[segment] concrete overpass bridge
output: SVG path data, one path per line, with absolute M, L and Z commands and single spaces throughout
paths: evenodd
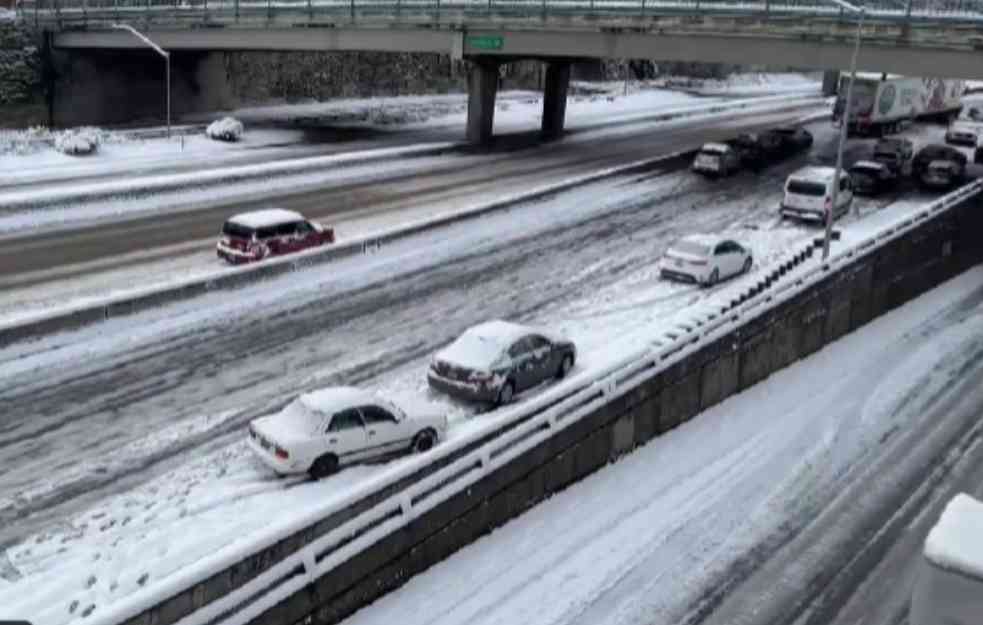
M 177 70 L 201 73 L 210 52 L 235 50 L 435 52 L 470 61 L 468 138 L 484 142 L 491 134 L 499 64 L 522 59 L 538 59 L 547 64 L 542 130 L 547 137 L 561 133 L 571 63 L 579 59 L 620 58 L 740 63 L 829 70 L 848 67 L 858 16 L 822 0 L 21 0 L 18 14 L 47 32 L 48 46 L 64 60 L 102 54 L 104 63 L 55 96 L 56 116 L 68 120 L 97 92 L 118 92 L 123 76 L 114 76 L 113 68 L 124 61 L 120 51 L 136 52 L 144 45 L 127 32 L 112 29 L 110 24 L 123 21 L 143 30 L 168 51 L 198 54 L 198 61 Z M 957 78 L 983 78 L 983 0 L 872 0 L 868 2 L 858 66 L 865 70 Z

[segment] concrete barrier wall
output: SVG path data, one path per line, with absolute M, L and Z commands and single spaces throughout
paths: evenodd
M 752 385 L 983 260 L 983 200 L 974 196 L 883 246 L 856 253 L 855 259 L 808 289 L 765 311 L 662 371 L 644 372 L 630 383 L 624 383 L 602 404 L 584 417 L 487 474 L 470 487 L 449 498 L 250 620 L 254 625 L 287 625 L 301 622 L 325 625 L 337 622 L 530 507 L 640 445 L 690 419 L 703 410 Z

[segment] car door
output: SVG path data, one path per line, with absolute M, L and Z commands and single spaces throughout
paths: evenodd
M 410 441 L 396 417 L 389 410 L 377 405 L 367 405 L 359 408 L 359 412 L 364 420 L 367 440 L 367 453 L 374 456 L 390 453 L 410 445 Z
M 513 343 L 508 350 L 508 354 L 512 364 L 512 369 L 516 385 L 516 392 L 526 389 L 535 384 L 534 380 L 536 379 L 535 366 L 527 337 L 522 337 Z
M 715 268 L 720 278 L 725 278 L 730 275 L 730 262 L 728 251 L 727 241 L 723 241 L 713 248 L 713 266 L 710 270 L 711 274 Z
M 530 335 L 527 339 L 533 365 L 532 369 L 534 378 L 532 386 L 539 384 L 553 377 L 559 367 L 559 362 L 556 362 L 556 353 L 551 342 L 544 337 L 537 335 Z
M 325 432 L 327 451 L 336 455 L 342 463 L 357 461 L 366 455 L 367 440 L 366 431 L 361 415 L 357 409 L 353 408 L 337 412 L 332 417 Z

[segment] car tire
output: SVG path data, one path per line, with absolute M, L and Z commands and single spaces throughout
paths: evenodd
M 333 454 L 325 454 L 314 461 L 308 472 L 315 479 L 321 479 L 337 472 L 339 465 L 339 461 L 337 456 Z
M 496 400 L 496 405 L 501 406 L 508 404 L 513 400 L 515 390 L 514 383 L 510 380 L 505 382 L 499 391 Z
M 428 428 L 420 432 L 414 437 L 412 447 L 413 451 L 419 453 L 423 453 L 430 450 L 436 444 L 437 438 L 436 432 L 432 429 Z
M 752 267 L 753 261 L 752 257 L 748 256 L 743 265 L 742 272 L 743 273 L 748 273 Z
M 704 286 L 709 287 L 713 286 L 718 282 L 719 278 L 719 271 L 716 267 L 708 277 L 704 283 Z
M 568 354 L 563 357 L 563 358 L 559 367 L 556 375 L 556 379 L 560 380 L 564 379 L 568 375 L 574 364 L 574 359 L 572 355 Z

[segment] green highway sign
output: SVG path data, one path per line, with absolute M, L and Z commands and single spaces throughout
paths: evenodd
M 504 42 L 504 37 L 500 36 L 473 36 L 468 38 L 468 46 L 475 49 L 492 50 L 497 50 L 502 49 Z

